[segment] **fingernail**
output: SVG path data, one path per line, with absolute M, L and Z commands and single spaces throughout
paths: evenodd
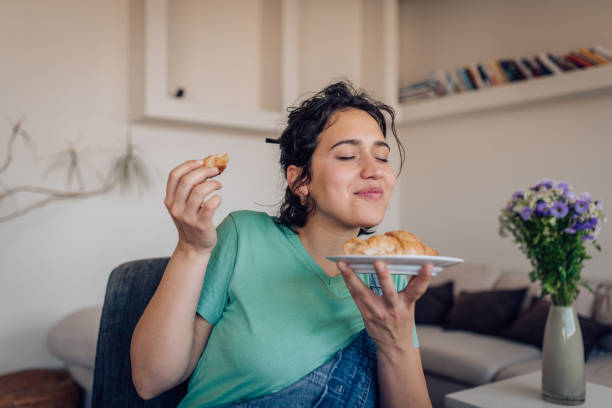
M 341 272 L 346 272 L 346 264 L 342 261 L 338 261 L 337 265 Z

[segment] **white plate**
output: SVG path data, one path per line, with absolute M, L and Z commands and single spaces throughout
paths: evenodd
M 464 263 L 463 259 L 451 257 L 433 256 L 401 255 L 373 256 L 355 255 L 341 255 L 337 256 L 328 256 L 327 259 L 335 262 L 341 260 L 349 264 L 356 273 L 369 274 L 375 274 L 374 263 L 377 259 L 385 261 L 391 274 L 395 274 L 416 275 L 425 263 L 430 263 L 434 265 L 433 272 L 434 275 L 446 268 L 457 264 Z

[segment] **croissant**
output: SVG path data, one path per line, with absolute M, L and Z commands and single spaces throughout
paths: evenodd
M 223 153 L 225 154 L 209 155 L 203 159 L 204 166 L 209 167 L 217 167 L 219 170 L 219 175 L 223 172 L 227 166 L 228 160 L 228 153 Z
M 343 253 L 349 255 L 365 255 L 370 256 L 393 255 L 417 255 L 438 256 L 438 252 L 421 241 L 412 233 L 404 231 L 391 231 L 381 235 L 376 235 L 372 236 L 366 240 L 362 240 L 358 238 L 351 238 L 343 244 Z

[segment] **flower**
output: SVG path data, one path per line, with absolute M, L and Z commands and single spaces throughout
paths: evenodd
M 525 221 L 529 220 L 531 217 L 532 212 L 530 208 L 529 207 L 525 207 L 521 210 L 520 214 L 522 219 Z
M 576 213 L 581 214 L 586 213 L 584 212 L 588 211 L 589 204 L 590 203 L 585 200 L 579 200 L 574 204 L 574 208 L 576 212 Z
M 567 215 L 569 211 L 569 207 L 562 201 L 557 201 L 554 206 L 550 209 L 550 212 L 554 217 L 559 218 L 563 218 Z
M 603 213 L 603 205 L 601 200 L 594 200 L 589 193 L 576 194 L 568 183 L 544 180 L 526 190 L 516 190 L 508 203 L 501 211 L 499 232 L 502 237 L 511 235 L 534 268 L 530 275 L 533 281 L 539 280 L 543 296 L 550 295 L 554 305 L 570 306 L 579 293 L 579 285 L 586 285 L 580 274 L 585 260 L 590 258 L 585 246 L 589 240 L 598 251 L 600 246 L 594 240 L 606 219 Z

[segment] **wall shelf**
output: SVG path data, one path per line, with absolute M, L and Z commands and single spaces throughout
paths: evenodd
M 424 101 L 401 104 L 399 110 L 400 122 L 405 124 L 462 114 L 546 100 L 595 92 L 601 90 L 612 89 L 612 65 L 605 65 L 582 70 L 563 73 L 547 77 L 532 78 L 525 81 L 506 84 L 495 87 L 432 98 Z

